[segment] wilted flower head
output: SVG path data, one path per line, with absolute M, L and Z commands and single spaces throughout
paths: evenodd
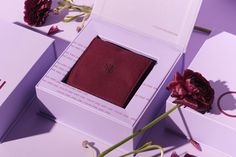
M 52 0 L 26 0 L 25 3 L 24 20 L 27 23 L 32 26 L 40 26 L 44 24 L 49 14 L 51 8 Z
M 199 112 L 204 113 L 209 111 L 213 102 L 214 96 L 214 91 L 211 87 L 209 82 L 199 73 L 197 72 L 193 72 L 192 70 L 186 69 L 182 77 L 179 73 L 176 73 L 175 78 L 169 85 L 167 88 L 172 93 L 171 96 L 176 98 L 177 99 L 173 102 L 182 105 L 187 106 Z

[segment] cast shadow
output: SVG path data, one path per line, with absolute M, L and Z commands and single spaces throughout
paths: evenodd
M 217 101 L 221 94 L 225 93 L 230 91 L 229 86 L 228 88 L 227 83 L 228 82 L 219 80 L 214 82 L 213 81 L 209 81 L 211 85 L 215 92 L 214 102 L 213 102 L 211 111 L 210 112 L 211 114 L 215 114 L 217 115 L 221 114 L 220 110 L 219 110 L 217 105 Z M 222 98 L 221 102 L 221 106 L 223 110 L 227 112 L 228 111 L 232 111 L 236 110 L 236 100 L 232 94 L 228 94 L 223 98 Z
M 42 117 L 40 113 L 39 115 L 39 112 L 42 107 L 45 108 L 43 104 L 35 97 L 33 101 L 29 106 L 24 112 L 22 116 L 22 117 L 19 118 L 17 122 L 11 130 L 3 141 L 3 142 L 7 142 L 15 140 L 33 136 L 42 134 L 50 132 L 50 131 L 53 127 L 55 125 L 55 121 L 51 119 L 52 120 L 48 120 L 48 118 Z
M 179 108 L 178 111 L 180 118 L 183 123 L 186 134 L 185 136 L 183 132 L 176 124 L 175 121 L 168 117 L 160 122 L 158 125 L 154 126 L 152 130 L 148 132 L 148 136 L 144 137 L 145 140 L 143 140 L 139 147 L 143 145 L 145 143 L 151 141 L 155 144 L 160 145 L 164 148 L 165 152 L 170 152 L 177 148 L 190 142 L 189 139 L 193 139 L 192 135 L 185 118 L 182 112 L 181 108 Z M 217 106 L 217 100 L 221 94 L 230 91 L 229 87 L 228 87 L 226 82 L 218 80 L 219 81 L 212 82 L 214 81 L 210 81 L 210 83 L 212 87 L 215 91 L 215 98 L 213 104 L 212 109 L 209 114 L 221 114 Z M 236 110 L 236 100 L 233 95 L 229 94 L 223 102 L 223 98 L 222 100 L 222 109 L 225 111 L 229 111 Z M 158 153 L 150 157 L 156 157 L 160 156 L 160 153 Z
M 135 149 L 139 148 L 145 144 L 146 143 L 151 141 L 153 145 L 160 145 L 164 148 L 165 152 L 165 153 L 170 152 L 176 149 L 177 148 L 189 143 L 189 139 L 186 138 L 186 137 L 181 130 L 175 123 L 171 118 L 167 117 L 166 118 L 162 120 L 157 124 L 148 130 L 147 130 L 136 148 L 133 149 Z M 151 156 L 149 157 L 158 157 L 161 155 L 160 154 L 159 150 L 153 150 L 155 151 L 149 150 L 147 151 L 151 151 Z M 94 143 L 90 143 L 90 144 L 96 153 L 99 154 L 99 150 L 96 148 L 96 144 Z M 161 112 L 156 115 L 156 117 L 160 116 L 160 114 L 165 112 L 165 106 L 161 108 Z M 166 124 L 167 125 L 168 125 L 170 124 L 175 127 L 175 131 L 174 131 L 171 129 L 167 128 Z
M 145 144 L 146 143 L 151 141 L 153 145 L 159 145 L 163 147 L 165 153 L 170 152 L 171 152 L 177 148 L 189 143 L 189 141 L 183 133 L 179 133 L 182 131 L 179 129 L 179 132 L 174 131 L 168 128 L 164 128 L 163 124 L 165 124 L 167 120 L 169 122 L 167 123 L 172 123 L 177 127 L 173 121 L 168 117 L 166 119 L 161 121 L 156 125 L 145 133 L 145 134 L 141 141 L 135 149 L 139 148 Z M 100 153 L 99 149 L 97 148 L 95 143 L 91 142 L 89 142 L 90 145 L 97 155 Z M 151 153 L 152 155 L 148 157 L 159 157 L 160 155 L 159 150 L 153 150 L 155 151 Z M 152 150 L 147 150 L 150 151 L 154 151 Z
M 58 14 L 53 13 L 51 12 L 47 18 L 46 22 L 45 22 L 44 26 L 46 26 L 58 23 L 64 20 L 64 17 L 67 15 L 69 15 L 69 13 L 72 13 L 72 15 L 76 15 L 80 14 L 80 12 L 72 10 L 68 11 L 70 10 L 67 9 L 63 10 Z M 57 7 L 58 7 L 57 3 L 62 0 L 53 0 L 52 2 L 52 6 L 51 8 L 53 9 Z M 83 16 L 80 16 L 74 20 L 77 22 L 81 22 L 83 18 Z
M 149 130 L 147 132 L 142 139 L 138 146 L 138 148 L 145 144 L 146 143 L 152 141 L 152 144 L 159 145 L 160 145 L 164 148 L 165 152 L 165 153 L 173 151 L 173 150 L 186 144 L 190 142 L 181 130 L 170 117 L 166 117 L 166 118 L 162 120 L 152 128 Z M 156 157 L 160 156 L 160 155 L 159 151 L 156 152 L 159 152 L 150 157 Z M 173 126 L 171 128 L 167 127 L 168 124 L 169 127 L 169 125 Z M 166 108 L 164 107 L 163 107 L 164 109 Z M 173 128 L 175 129 L 170 129 Z
M 94 142 L 88 142 L 88 143 L 93 150 L 95 151 L 96 155 L 94 156 L 98 156 L 100 154 L 100 150 L 96 147 Z M 87 146 L 86 148 L 88 148 Z
M 69 11 L 66 9 L 62 11 L 58 14 L 55 14 L 51 12 L 47 18 L 46 22 L 45 22 L 44 26 L 52 25 L 60 22 L 63 21 L 64 18 L 67 14 L 68 16 Z M 52 4 L 51 8 L 53 9 L 57 7 L 58 6 L 57 3 L 62 0 L 53 0 L 52 3 Z

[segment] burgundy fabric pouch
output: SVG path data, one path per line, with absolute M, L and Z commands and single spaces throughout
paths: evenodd
M 135 53 L 111 43 L 103 40 L 98 37 L 96 37 L 90 44 L 85 51 L 78 60 L 70 72 L 66 80 L 66 83 L 74 87 L 84 91 L 121 107 L 125 108 L 128 103 L 134 95 L 137 90 L 146 77 L 153 67 L 155 65 L 156 61 L 141 55 Z

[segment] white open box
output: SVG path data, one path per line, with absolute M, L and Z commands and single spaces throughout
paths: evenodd
M 206 41 L 191 64 L 189 68 L 193 70 L 201 73 L 205 78 L 209 80 L 211 85 L 215 91 L 215 96 L 211 111 L 208 113 L 202 114 L 192 110 L 188 108 L 181 108 L 170 115 L 171 119 L 175 122 L 174 125 L 170 124 L 168 125 L 170 128 L 183 133 L 189 138 L 191 137 L 198 141 L 211 146 L 232 156 L 236 156 L 236 151 L 234 147 L 236 139 L 236 119 L 225 115 L 221 113 L 217 105 L 217 101 L 221 94 L 225 92 L 232 91 L 236 91 L 236 76 L 234 67 L 236 67 L 236 63 L 235 61 L 236 55 L 235 51 L 236 47 L 236 36 L 228 33 L 224 32 Z M 221 99 L 220 103 L 224 111 L 229 114 L 236 115 L 236 94 L 228 94 Z M 167 109 L 173 106 L 172 102 L 174 99 L 170 97 L 167 101 Z
M 12 24 L 6 22 L 0 21 L 1 28 L 0 30 L 1 40 L 0 38 L 1 46 L 0 69 L 0 135 L 1 143 L 4 139 L 4 138 L 11 127 L 17 119 L 23 109 L 27 104 L 35 95 L 35 85 L 56 59 L 53 44 L 54 40 L 31 31 L 19 26 Z
M 110 144 L 113 144 L 136 131 L 146 124 L 157 115 L 169 94 L 166 89 L 167 84 L 173 76 L 176 71 L 182 71 L 183 65 L 183 56 L 195 22 L 201 4 L 201 0 L 193 0 L 173 1 L 172 0 L 158 1 L 152 0 L 148 2 L 131 0 L 123 0 L 119 1 L 111 0 L 98 0 L 95 3 L 91 19 L 87 26 L 82 30 L 78 36 L 63 53 L 49 70 L 36 87 L 37 95 L 44 104 L 56 118 L 60 122 L 98 138 Z M 97 35 L 104 39 L 143 55 L 155 59 L 157 63 L 142 84 L 125 109 L 116 106 L 112 104 L 68 85 L 62 82 L 63 79 L 89 44 Z M 131 150 L 136 147 L 141 137 L 140 136 L 120 147 L 124 150 Z

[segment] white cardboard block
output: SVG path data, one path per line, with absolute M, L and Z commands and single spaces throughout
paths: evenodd
M 4 136 L 10 128 L 14 123 L 17 119 L 17 117 L 27 103 L 34 97 L 35 93 L 35 89 L 34 87 L 46 71 L 51 65 L 55 59 L 55 54 L 53 46 L 53 39 L 47 37 L 28 30 L 22 27 L 12 24 L 1 21 L 0 22 L 1 27 L 0 32 L 1 37 L 0 40 L 1 44 L 0 71 L 0 137 L 2 142 Z

